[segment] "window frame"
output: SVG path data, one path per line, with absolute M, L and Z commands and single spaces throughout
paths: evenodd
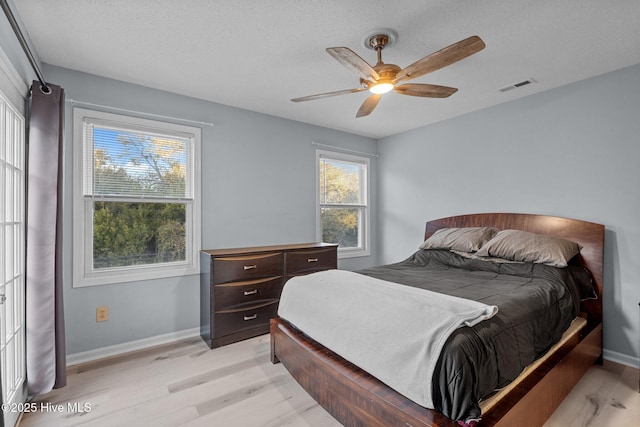
M 26 158 L 27 146 L 24 115 L 5 94 L 4 87 L 0 87 L 0 191 L 2 195 L 0 202 L 0 390 L 0 402 L 11 405 L 25 403 L 27 394 L 26 381 L 25 333 L 26 329 L 25 319 L 26 241 L 26 192 L 27 170 Z M 8 425 L 14 425 L 18 419 L 18 412 L 2 411 L 0 415 L 0 425 L 3 421 Z
M 369 157 L 345 153 L 337 151 L 318 149 L 316 151 L 316 172 L 315 176 L 316 186 L 316 239 L 321 242 L 323 238 L 322 217 L 322 206 L 334 207 L 339 205 L 333 204 L 325 204 L 321 203 L 320 184 L 320 162 L 322 158 L 338 161 L 360 164 L 364 166 L 364 178 L 361 184 L 361 204 L 346 204 L 341 206 L 352 208 L 358 208 L 360 212 L 358 224 L 359 226 L 359 246 L 355 248 L 342 248 L 338 246 L 338 259 L 369 256 L 371 254 L 370 247 L 370 194 L 371 166 Z
M 201 128 L 81 108 L 75 107 L 73 111 L 73 153 L 74 157 L 73 192 L 74 217 L 73 233 L 73 287 L 81 287 L 174 277 L 199 274 L 199 252 L 201 248 Z M 93 269 L 93 205 L 95 201 L 111 201 L 108 198 L 85 196 L 83 191 L 86 175 L 84 155 L 87 145 L 84 136 L 84 125 L 89 122 L 140 132 L 140 131 L 183 138 L 188 137 L 190 144 L 187 155 L 187 162 L 191 164 L 192 176 L 187 177 L 187 187 L 192 186 L 192 197 L 179 201 L 185 204 L 186 215 L 185 224 L 185 261 L 104 268 L 97 270 Z M 159 203 L 176 203 L 175 199 L 165 201 L 157 199 L 130 197 L 118 197 L 118 201 L 141 201 Z

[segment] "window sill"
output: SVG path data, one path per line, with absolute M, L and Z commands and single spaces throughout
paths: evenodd
M 361 250 L 363 249 L 355 250 L 342 250 L 338 249 L 338 259 L 345 259 L 350 258 L 363 257 L 370 256 L 371 254 L 369 250 Z
M 75 288 L 112 284 L 152 280 L 195 275 L 200 274 L 199 266 L 187 265 L 175 265 L 177 266 L 147 267 L 125 268 L 103 272 L 97 272 L 88 274 L 81 277 L 74 277 L 73 286 Z

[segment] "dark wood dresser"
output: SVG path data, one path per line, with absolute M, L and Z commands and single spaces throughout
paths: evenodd
M 200 334 L 211 349 L 269 332 L 269 318 L 276 317 L 279 299 L 284 283 L 291 277 L 329 269 L 337 269 L 337 245 L 321 243 L 283 245 L 211 250 L 200 251 Z

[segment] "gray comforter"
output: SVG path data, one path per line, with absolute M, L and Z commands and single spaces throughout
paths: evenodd
M 468 420 L 481 418 L 479 401 L 516 378 L 522 370 L 558 341 L 577 314 L 581 295 L 579 288 L 590 285 L 576 282 L 584 278 L 584 272 L 569 268 L 561 269 L 540 264 L 520 263 L 497 263 L 466 258 L 448 251 L 436 250 L 420 250 L 403 262 L 357 271 L 360 273 L 381 279 L 474 300 L 499 307 L 499 311 L 494 317 L 471 327 L 460 328 L 450 336 L 437 363 L 433 379 L 433 397 L 435 408 L 453 420 Z

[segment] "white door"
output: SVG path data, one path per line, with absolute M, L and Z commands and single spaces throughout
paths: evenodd
M 25 374 L 25 331 L 24 322 L 25 290 L 25 173 L 25 121 L 22 115 L 10 103 L 0 91 L 0 190 L 2 194 L 0 201 L 0 369 L 3 409 L 5 426 L 11 427 L 15 425 L 21 406 L 26 397 Z

